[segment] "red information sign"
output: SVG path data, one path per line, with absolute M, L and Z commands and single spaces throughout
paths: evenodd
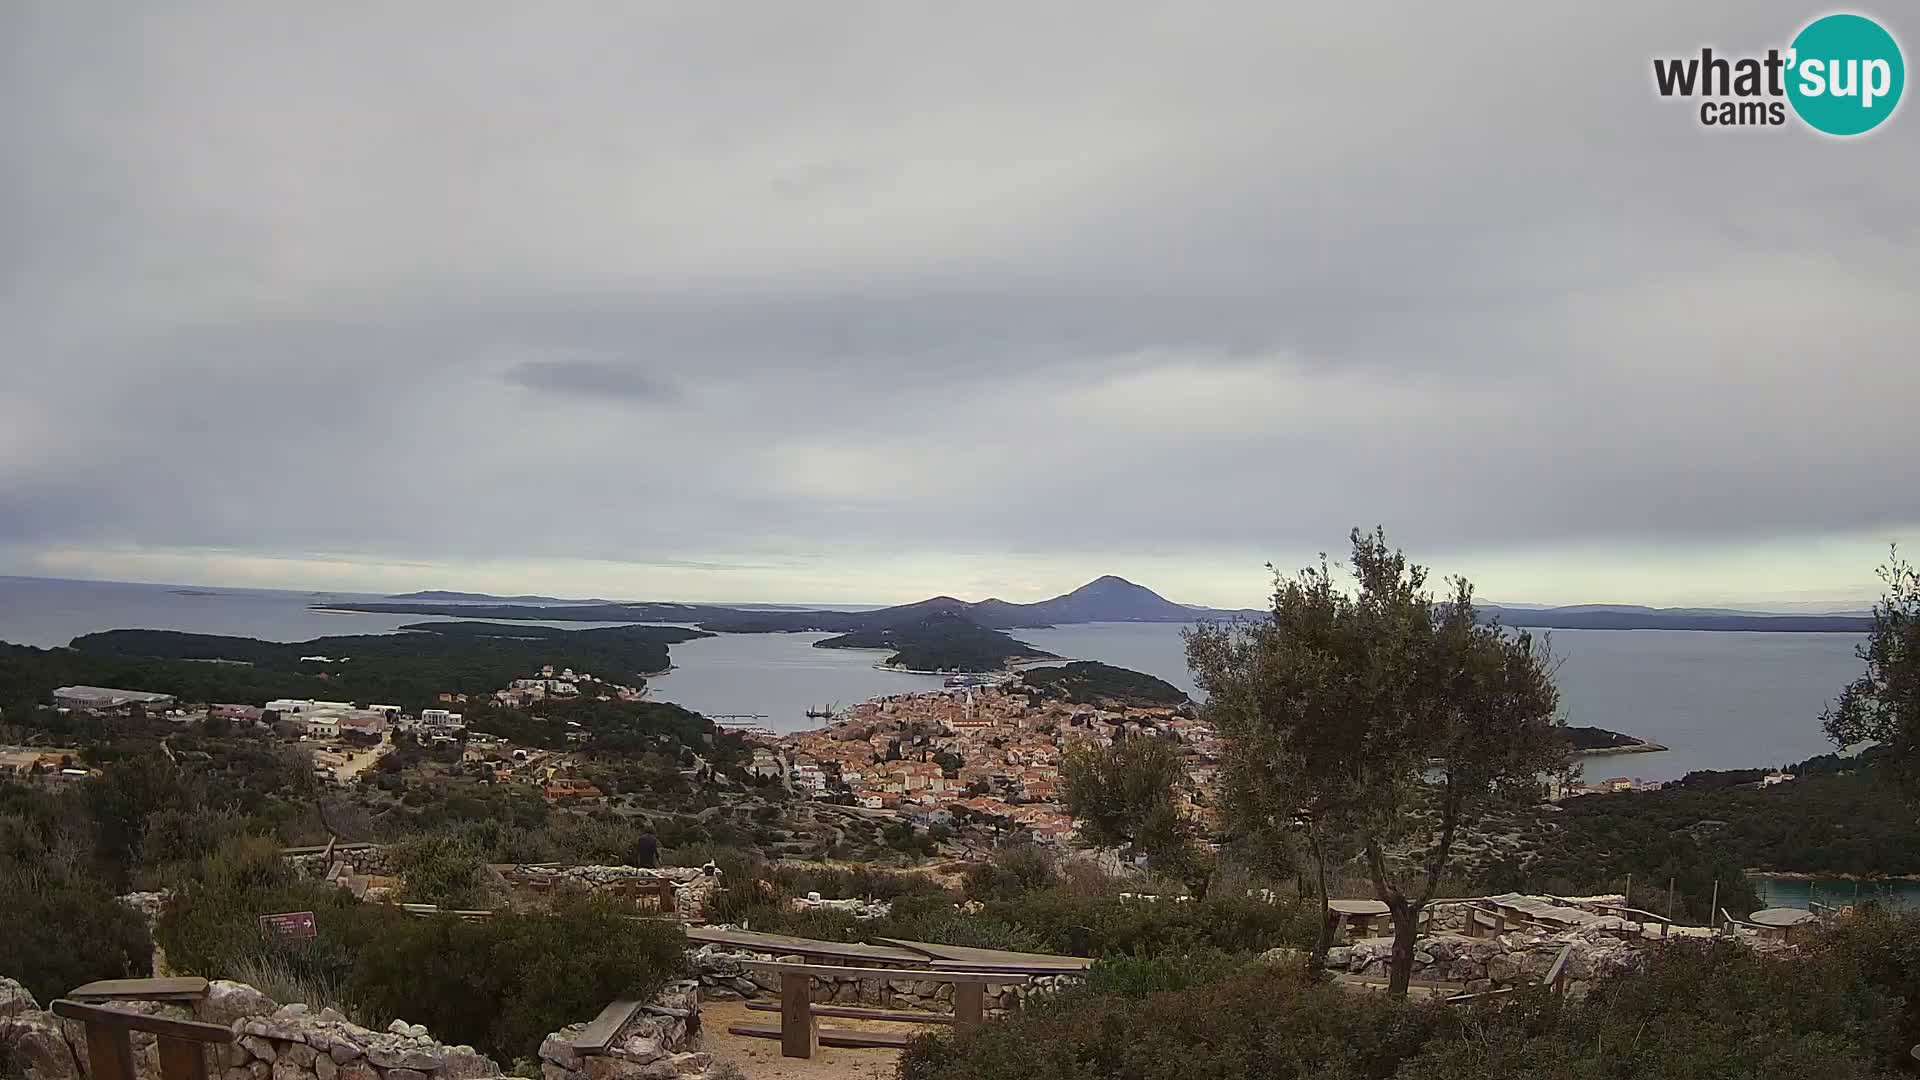
M 262 915 L 258 918 L 263 933 L 287 939 L 312 939 L 318 936 L 314 913 L 310 911 Z

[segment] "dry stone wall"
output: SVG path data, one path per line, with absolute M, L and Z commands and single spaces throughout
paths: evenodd
M 697 867 L 672 867 L 644 868 L 620 865 L 575 865 L 522 864 L 501 868 L 502 875 L 509 883 L 544 889 L 575 888 L 589 891 L 618 893 L 669 881 L 674 888 L 676 913 L 684 921 L 703 921 L 708 904 L 720 881 L 717 872 Z
M 502 1076 L 500 1065 L 468 1046 L 449 1046 L 435 1041 L 423 1026 L 395 1019 L 384 1031 L 358 1026 L 331 1008 L 312 1009 L 300 1003 L 281 1006 L 249 985 L 216 980 L 205 998 L 189 1007 L 171 1002 L 115 1002 L 112 1008 L 171 1018 L 197 1020 L 230 1028 L 236 1035 L 231 1045 L 208 1047 L 210 1080 L 479 1080 Z M 684 979 L 638 1010 L 602 1053 L 584 1055 L 572 1049 L 571 1039 L 587 1025 L 575 1024 L 549 1035 L 540 1048 L 543 1080 L 652 1080 L 670 1077 L 703 1078 L 713 1066 L 711 1055 L 699 1051 L 699 984 Z M 84 1025 L 46 1013 L 20 983 L 0 976 L 0 1056 L 12 1061 L 28 1080 L 90 1080 Z M 160 1080 L 154 1037 L 137 1032 L 132 1035 L 138 1080 Z
M 282 858 L 304 879 L 318 881 L 325 879 L 335 863 L 344 863 L 355 873 L 367 876 L 386 877 L 397 876 L 393 860 L 384 846 L 369 843 L 335 845 L 330 854 L 324 849 L 291 849 L 282 852 Z
M 1541 983 L 1564 948 L 1572 947 L 1565 973 L 1569 997 L 1583 996 L 1592 980 L 1602 974 L 1635 967 L 1643 954 L 1640 947 L 1600 930 L 1554 934 L 1515 932 L 1496 937 L 1472 938 L 1448 933 L 1417 938 L 1413 976 L 1416 981 L 1437 981 L 1463 985 L 1468 993 Z M 1390 964 L 1392 939 L 1373 938 L 1329 950 L 1327 967 L 1349 973 L 1384 975 Z
M 688 867 L 644 868 L 620 865 L 582 865 L 520 864 L 498 868 L 509 884 L 539 889 L 578 888 L 594 892 L 621 892 L 664 882 L 673 884 L 677 913 L 682 920 L 702 921 L 710 898 L 718 886 L 718 873 L 706 868 Z M 353 875 L 394 878 L 400 875 L 386 847 L 374 844 L 336 845 L 330 852 L 317 848 L 287 849 L 281 856 L 303 879 L 315 881 L 328 880 L 336 864 L 344 864 Z
M 397 1020 L 384 1032 L 357 1026 L 332 1009 L 311 1010 L 304 1004 L 279 1005 L 252 987 L 216 980 L 205 998 L 192 1004 L 132 1001 L 115 1002 L 111 1008 L 174 1019 L 195 1020 L 229 1027 L 237 1036 L 230 1045 L 209 1047 L 209 1076 L 223 1080 L 474 1080 L 502 1075 L 498 1065 L 469 1046 L 447 1046 L 434 1040 L 423 1027 Z M 30 995 L 9 980 L 0 979 L 0 1048 L 7 1048 L 30 1080 L 79 1080 L 90 1075 L 84 1025 L 39 1010 Z M 138 1031 L 131 1034 L 139 1080 L 158 1080 L 160 1073 L 155 1037 Z

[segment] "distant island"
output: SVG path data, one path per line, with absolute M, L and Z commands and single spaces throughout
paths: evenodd
M 664 602 L 620 602 L 438 591 L 416 592 L 374 602 L 338 602 L 320 605 L 330 610 L 511 620 L 684 623 L 724 633 L 823 632 L 841 635 L 904 626 L 934 614 L 955 615 L 985 630 L 1014 630 L 1102 622 L 1188 624 L 1211 619 L 1261 619 L 1268 613 L 1257 609 L 1223 609 L 1176 603 L 1139 584 L 1107 574 L 1065 594 L 1033 603 L 1014 603 L 995 598 L 974 602 L 943 595 L 909 604 L 864 611 L 842 611 L 768 605 L 737 606 Z M 1655 608 L 1626 605 L 1585 605 L 1533 608 L 1487 604 L 1480 607 L 1481 618 L 1508 626 L 1545 629 L 1672 630 L 1739 632 L 1866 633 L 1871 627 L 1871 616 L 1774 614 L 1723 609 Z
M 1002 670 L 1017 662 L 1058 659 L 1057 655 L 1040 650 L 1001 631 L 983 628 L 954 612 L 933 612 L 919 619 L 858 630 L 814 643 L 817 648 L 889 650 L 891 654 L 882 666 L 905 671 L 933 673 L 978 673 Z
M 1597 727 L 1585 726 L 1578 727 L 1570 726 L 1565 729 L 1571 743 L 1572 751 L 1577 754 L 1594 755 L 1666 751 L 1668 747 L 1642 739 Z
M 1171 684 L 1151 675 L 1103 663 L 1088 661 L 1073 661 L 1061 666 L 1036 666 L 1025 671 L 1021 678 L 1025 686 L 1045 697 L 1081 704 L 1142 708 L 1179 706 L 1189 702 L 1188 695 Z
M 1481 608 L 1482 617 L 1508 626 L 1545 629 L 1666 630 L 1745 632 L 1864 633 L 1872 628 L 1871 615 L 1805 615 L 1699 609 L 1653 608 L 1624 605 L 1582 605 L 1535 609 L 1486 605 Z
M 402 633 L 332 636 L 292 643 L 178 631 L 121 629 L 78 636 L 64 649 L 39 649 L 0 643 L 0 706 L 43 701 L 60 685 L 133 686 L 193 701 L 259 701 L 286 696 L 388 702 L 413 710 L 432 704 L 441 692 L 486 694 L 548 664 L 593 674 L 612 683 L 636 687 L 669 666 L 669 645 L 709 636 L 703 631 L 671 627 L 631 626 L 577 629 L 470 622 L 427 622 L 401 627 Z
M 469 603 L 500 603 L 553 605 L 610 604 L 615 602 L 601 599 L 566 599 L 535 595 L 497 596 L 489 594 L 442 590 L 425 590 L 416 592 L 390 595 L 387 599 L 402 601 L 433 601 Z

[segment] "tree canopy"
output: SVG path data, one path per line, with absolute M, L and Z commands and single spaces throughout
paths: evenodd
M 1316 847 L 1339 833 L 1360 849 L 1379 898 L 1388 904 L 1396 925 L 1392 990 L 1405 993 L 1418 914 L 1436 891 L 1463 819 L 1489 797 L 1532 797 L 1544 773 L 1563 763 L 1567 742 L 1556 718 L 1558 699 L 1546 659 L 1529 635 L 1478 622 L 1471 583 L 1456 577 L 1445 600 L 1437 601 L 1427 587 L 1427 571 L 1388 546 L 1383 532 L 1354 530 L 1350 535 L 1352 592 L 1338 581 L 1325 559 L 1289 577 L 1277 574 L 1270 621 L 1201 627 L 1188 635 L 1189 661 L 1208 696 L 1207 713 L 1222 736 L 1222 806 L 1228 824 L 1254 834 L 1301 826 Z M 1390 856 L 1405 853 L 1417 871 L 1410 879 L 1396 873 Z
M 1885 763 L 1911 796 L 1920 801 L 1920 571 L 1900 558 L 1896 550 L 1879 572 L 1887 591 L 1874 608 L 1872 631 L 1856 652 L 1867 666 L 1862 675 L 1843 689 L 1837 700 L 1823 713 L 1822 724 L 1827 735 L 1842 751 L 1870 741 L 1885 747 Z

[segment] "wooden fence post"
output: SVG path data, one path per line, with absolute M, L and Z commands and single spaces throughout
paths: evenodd
M 811 977 L 805 973 L 783 972 L 781 976 L 781 1028 L 782 1056 L 810 1060 L 818 1050 L 818 1022 L 811 1011 Z

